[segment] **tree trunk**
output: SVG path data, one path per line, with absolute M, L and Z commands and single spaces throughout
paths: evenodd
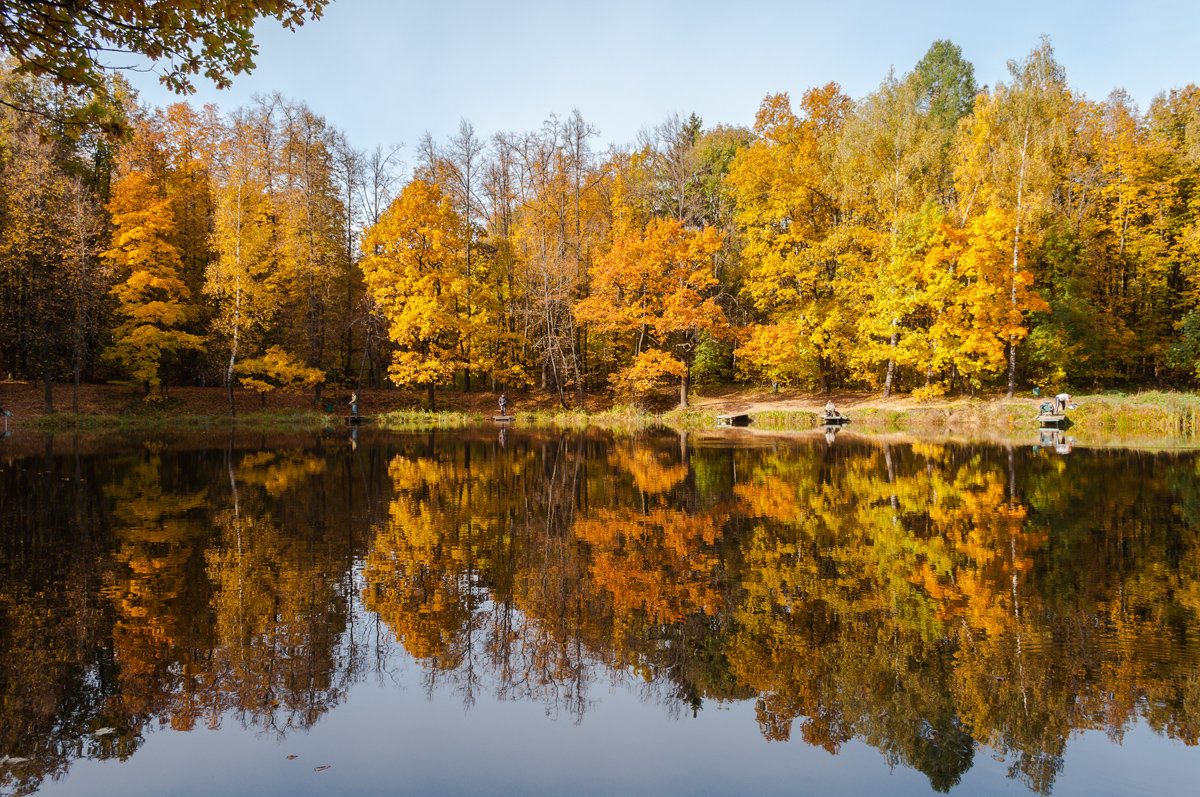
M 894 386 L 896 365 L 895 355 L 895 351 L 898 344 L 898 333 L 894 328 L 889 342 L 890 354 L 888 362 L 883 395 L 884 399 L 890 397 Z M 897 322 L 893 320 L 893 329 Z
M 427 386 L 429 411 L 431 412 L 435 411 L 435 386 L 433 382 L 429 382 Z
M 370 347 L 367 345 L 368 341 L 364 340 L 363 352 L 356 384 L 356 390 L 361 391 L 363 384 L 363 377 L 368 357 Z
M 44 384 L 44 394 L 45 410 L 46 414 L 54 414 L 53 401 L 52 370 L 50 360 L 50 349 L 48 335 L 49 333 L 43 327 L 42 344 L 42 352 Z
M 573 354 L 577 383 L 578 409 L 582 411 L 586 409 L 586 383 L 585 340 L 582 325 L 575 329 L 575 341 Z
M 76 313 L 72 352 L 73 387 L 72 400 L 72 413 L 79 413 L 79 394 L 81 383 L 82 366 L 86 342 L 85 341 L 83 321 L 81 312 Z M 77 297 L 77 308 L 82 300 Z
M 235 368 L 239 339 L 240 305 L 240 284 L 236 291 L 234 322 L 230 356 L 226 373 L 226 378 L 230 415 L 232 417 L 236 416 L 236 410 L 234 396 L 234 388 Z
M 1008 343 L 1008 374 L 1006 398 L 1013 398 L 1015 389 L 1016 346 L 1015 337 L 1011 336 Z
M 1015 320 L 1018 308 L 1017 297 L 1017 281 L 1019 273 L 1019 260 L 1022 216 L 1023 210 L 1023 195 L 1027 148 L 1029 143 L 1030 131 L 1026 125 L 1024 141 L 1021 152 L 1021 165 L 1018 179 L 1012 257 L 1012 278 L 1010 296 L 1010 305 Z M 1008 365 L 1007 398 L 1012 398 L 1015 390 L 1016 338 L 1010 333 L 1008 343 Z
M 73 413 L 78 413 L 79 409 L 79 396 L 81 380 L 81 358 L 76 357 L 73 366 L 73 379 L 72 410 Z
M 679 408 L 685 410 L 689 408 L 690 378 L 690 365 L 685 363 L 684 371 L 681 377 L 680 388 L 680 401 Z
M 894 386 L 896 363 L 894 358 L 890 358 L 887 364 L 887 369 L 883 394 L 883 398 L 890 398 Z

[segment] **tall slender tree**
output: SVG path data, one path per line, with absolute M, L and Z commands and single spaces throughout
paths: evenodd
M 259 330 L 268 323 L 278 308 L 275 260 L 273 208 L 270 200 L 264 160 L 269 153 L 262 147 L 263 137 L 254 135 L 254 117 L 239 111 L 230 121 L 217 166 L 218 184 L 212 244 L 215 255 L 206 272 L 205 291 L 217 303 L 213 327 L 224 339 L 229 352 L 224 378 L 231 416 L 236 414 L 234 391 L 237 360 L 247 334 Z
M 1027 325 L 1015 318 L 1026 310 L 1019 301 L 1023 283 L 1030 282 L 1028 250 L 1038 217 L 1048 209 L 1056 181 L 1055 161 L 1065 142 L 1065 123 L 1070 100 L 1062 67 L 1055 61 L 1049 40 L 1045 38 L 1023 61 L 1009 61 L 1010 83 L 999 85 L 991 95 L 980 99 L 960 134 L 957 177 L 964 222 L 980 207 L 1006 215 L 1011 229 L 1009 296 L 1013 320 L 1008 326 L 1006 345 L 1008 350 L 1007 391 L 1011 398 L 1015 388 L 1018 343 L 1027 332 Z

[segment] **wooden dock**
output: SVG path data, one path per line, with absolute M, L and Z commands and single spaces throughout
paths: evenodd
M 750 415 L 743 413 L 732 413 L 730 414 L 718 415 L 716 419 L 716 423 L 718 427 L 745 427 L 750 425 L 752 419 Z
M 515 415 L 499 415 L 493 417 L 493 422 L 501 424 L 510 424 L 515 422 Z
M 365 423 L 369 423 L 372 419 L 369 416 L 355 415 L 344 416 L 345 423 L 349 425 L 360 425 Z
M 840 426 L 850 422 L 849 417 L 839 412 L 830 414 L 823 412 L 818 416 L 823 426 Z
M 1064 413 L 1056 412 L 1050 413 L 1040 413 L 1037 417 L 1040 426 L 1045 427 L 1064 427 L 1071 424 L 1070 420 Z

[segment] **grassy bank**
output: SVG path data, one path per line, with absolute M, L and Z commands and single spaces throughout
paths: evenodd
M 236 416 L 192 413 L 173 413 L 149 411 L 136 414 L 121 415 L 61 412 L 37 417 L 32 424 L 37 431 L 51 433 L 66 433 L 71 432 L 94 433 L 167 431 L 203 431 L 229 428 L 234 425 L 238 429 L 272 431 L 301 431 L 314 430 L 341 423 L 341 419 L 334 416 L 309 410 L 283 409 L 248 412 Z
M 922 407 L 902 410 L 865 406 L 849 410 L 856 430 L 868 432 L 893 432 L 967 434 L 973 432 L 1029 429 L 1036 412 L 1024 403 L 998 406 L 998 402 L 958 402 L 954 406 Z M 688 431 L 715 429 L 719 412 L 705 408 L 675 409 L 660 413 L 625 405 L 590 412 L 578 410 L 536 410 L 515 412 L 515 425 L 567 429 L 600 428 L 616 432 L 631 432 L 659 426 Z M 409 410 L 382 414 L 377 419 L 379 428 L 395 430 L 462 427 L 490 421 L 492 416 L 479 413 L 435 412 Z M 812 430 L 820 425 L 818 412 L 809 410 L 771 409 L 750 412 L 755 430 L 788 432 Z
M 516 411 L 514 425 L 559 429 L 603 428 L 613 431 L 635 431 L 656 426 L 670 426 L 676 428 L 692 428 L 705 423 L 715 425 L 715 415 L 711 413 L 682 413 L 678 411 L 658 414 L 627 406 L 618 406 L 610 408 L 592 411 L 561 409 L 539 409 Z M 492 422 L 495 413 L 451 411 L 398 410 L 379 414 L 373 421 L 376 426 L 384 430 L 403 431 L 433 428 L 459 428 Z
M 1200 395 L 1189 393 L 1161 392 L 1147 392 L 1130 395 L 1108 394 L 1091 396 L 1079 400 L 1079 407 L 1069 413 L 1074 424 L 1073 430 L 1080 433 L 1093 432 L 1120 434 L 1154 434 L 1171 435 L 1188 438 L 1200 438 Z
M 485 420 L 480 413 L 453 411 L 401 410 L 394 410 L 378 414 L 372 421 L 372 425 L 382 429 L 396 431 L 408 431 L 430 429 L 451 429 L 477 425 Z
M 1067 429 L 1068 434 L 1098 444 L 1109 442 L 1143 445 L 1200 445 L 1200 396 L 1188 393 L 1147 392 L 1132 394 L 1105 394 L 1079 397 L 1077 408 L 1067 411 L 1072 424 Z M 920 436 L 984 437 L 1026 437 L 1037 425 L 1039 399 L 1016 398 L 983 400 L 957 399 L 935 404 L 899 407 L 860 406 L 849 410 L 855 431 L 873 433 L 899 432 Z M 769 411 L 754 415 L 754 428 L 777 431 L 810 429 L 818 424 L 818 413 L 809 411 Z
M 242 412 L 232 419 L 226 412 L 226 394 L 220 389 L 179 389 L 166 402 L 147 402 L 127 390 L 92 386 L 84 392 L 83 413 L 37 414 L 40 393 L 34 385 L 21 386 L 3 384 L 4 404 L 15 409 L 10 428 L 45 432 L 118 433 L 225 430 L 304 431 L 343 426 L 343 397 L 330 391 L 323 405 L 337 407 L 335 412 L 316 412 L 311 397 L 271 397 L 282 405 Z M 521 394 L 515 415 L 518 426 L 564 429 L 601 428 L 616 432 L 634 432 L 656 426 L 698 431 L 715 429 L 718 414 L 747 412 L 754 420 L 752 431 L 805 432 L 818 427 L 818 413 L 828 396 L 798 391 L 777 393 L 745 388 L 725 388 L 697 396 L 693 409 L 656 412 L 627 405 L 604 407 L 602 397 L 589 397 L 590 411 L 558 409 L 555 395 Z M 900 433 L 920 437 L 1021 440 L 1036 431 L 1035 419 L 1041 400 L 1028 395 L 1012 398 L 948 398 L 920 402 L 905 396 L 843 393 L 833 396 L 837 406 L 852 418 L 851 431 L 870 434 Z M 1171 392 L 1111 393 L 1077 396 L 1079 407 L 1069 412 L 1073 424 L 1068 433 L 1091 445 L 1180 446 L 1200 445 L 1200 394 Z M 396 390 L 377 390 L 359 395 L 374 428 L 397 431 L 460 428 L 490 423 L 496 409 L 490 393 L 447 393 L 440 396 L 447 409 L 433 413 L 415 408 L 425 396 Z M 253 406 L 250 396 L 239 396 L 239 404 Z
M 660 414 L 627 405 L 618 405 L 613 407 L 590 412 L 575 410 L 537 410 L 517 413 L 517 423 L 563 429 L 581 429 L 589 427 L 596 427 L 619 432 L 629 432 L 664 426 L 680 429 L 695 428 L 706 417 L 711 425 L 715 424 L 715 416 L 711 413 L 683 412 L 676 410 Z

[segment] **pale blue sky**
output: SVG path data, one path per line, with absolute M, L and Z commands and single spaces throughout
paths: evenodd
M 205 85 L 189 100 L 232 110 L 255 94 L 276 91 L 305 103 L 347 132 L 357 147 L 403 142 L 409 160 L 413 145 L 426 129 L 441 141 L 466 117 L 484 137 L 498 130 L 522 131 L 538 127 L 552 113 L 564 115 L 576 107 L 600 132 L 599 145 L 628 143 L 672 113 L 698 113 L 707 123 L 751 124 L 759 102 L 768 93 L 787 91 L 797 98 L 805 89 L 835 80 L 855 99 L 875 89 L 893 65 L 899 74 L 908 71 L 936 39 L 947 38 L 961 46 L 981 85 L 1005 80 L 1007 60 L 1026 56 L 1043 33 L 1049 35 L 1072 87 L 1098 100 L 1120 86 L 1144 109 L 1158 92 L 1200 81 L 1200 3 L 1195 0 L 1145 0 L 1136 3 L 1099 0 L 1052 0 L 979 3 L 968 0 L 848 0 L 779 2 L 691 0 L 582 2 L 540 0 L 432 2 L 404 0 L 333 0 L 322 19 L 290 34 L 273 22 L 258 25 L 258 69 L 236 79 L 234 89 L 218 92 Z M 162 104 L 178 99 L 159 88 L 151 75 L 130 75 L 146 102 Z

